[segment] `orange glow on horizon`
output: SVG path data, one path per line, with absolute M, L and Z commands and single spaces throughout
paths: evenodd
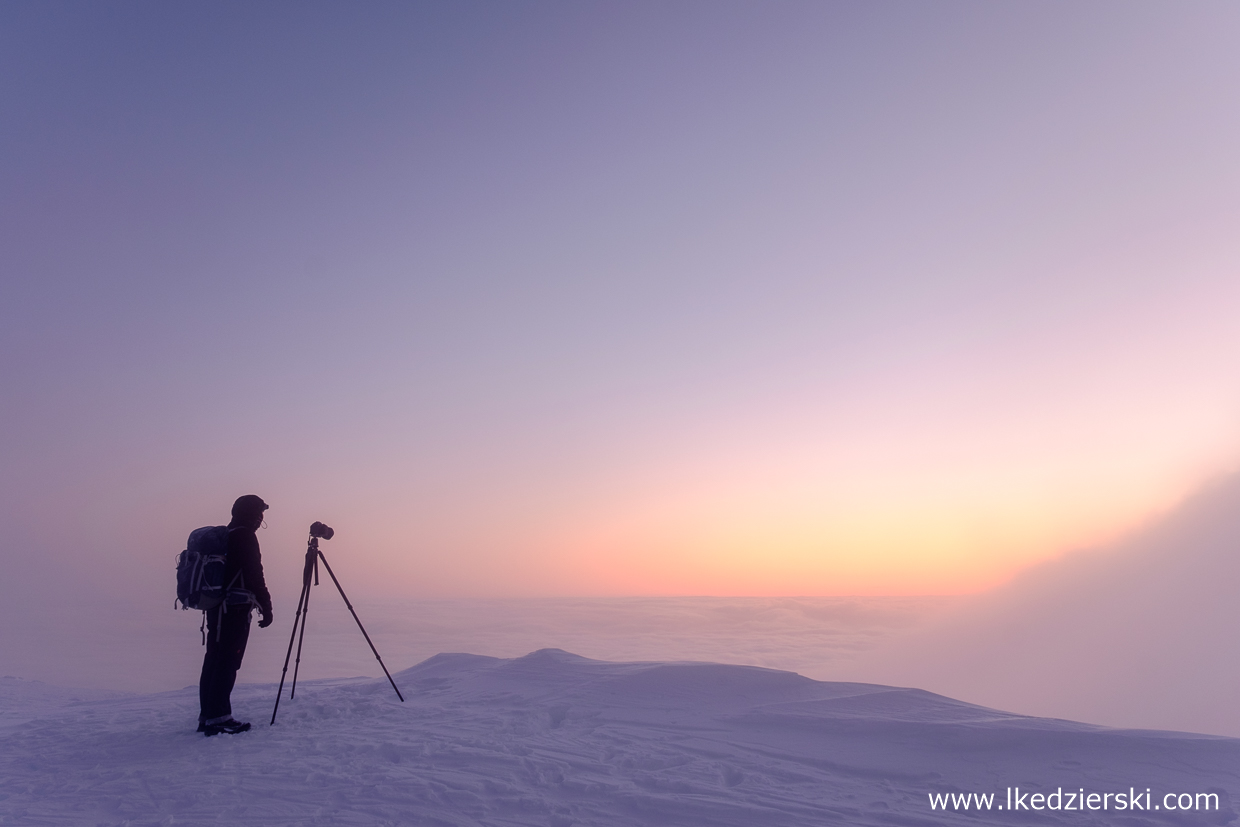
M 703 486 L 691 494 L 663 496 L 605 516 L 558 540 L 554 558 L 579 581 L 607 594 L 710 595 L 919 595 L 976 593 L 997 586 L 1026 567 L 1073 550 L 1103 546 L 1170 509 L 1195 487 L 1182 475 L 1170 481 L 1129 474 L 1121 467 L 1093 473 L 1030 475 L 964 475 L 958 479 L 926 478 L 908 481 L 901 491 L 890 485 L 840 487 L 812 486 L 758 492 Z
M 551 484 L 528 486 L 527 467 L 459 481 L 474 495 L 468 502 L 455 495 L 455 484 L 412 494 L 394 478 L 382 498 L 368 498 L 356 538 L 380 587 L 394 594 L 432 596 L 708 596 L 950 595 L 981 592 L 1005 582 L 1021 570 L 1070 551 L 1101 547 L 1157 518 L 1209 479 L 1225 472 L 1238 451 L 1223 438 L 1227 422 L 1179 422 L 1176 440 L 1148 441 L 1135 413 L 1121 428 L 1051 426 L 1046 420 L 986 429 L 981 422 L 946 422 L 923 413 L 918 429 L 893 440 L 886 426 L 814 442 L 806 430 L 749 427 L 700 436 L 691 443 L 568 467 Z M 420 503 L 415 517 L 397 522 L 392 515 L 409 515 L 409 502 Z M 415 527 L 414 543 L 390 527 Z

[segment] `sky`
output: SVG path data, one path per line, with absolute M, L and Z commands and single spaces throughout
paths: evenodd
M 172 564 L 191 528 L 225 522 L 234 497 L 255 492 L 272 505 L 260 541 L 278 604 L 294 601 L 307 525 L 320 519 L 338 530 L 324 547 L 345 584 L 381 596 L 968 594 L 999 585 L 1030 565 L 1126 535 L 1239 465 L 1240 227 L 1240 8 L 1227 2 L 851 3 L 47 3 L 0 6 L 0 500 L 7 604 L 22 609 L 171 598 Z
M 1030 567 L 1002 586 L 980 595 L 945 598 L 945 610 L 921 622 L 905 623 L 899 633 L 862 648 L 855 663 L 834 671 L 833 680 L 848 675 L 887 684 L 911 685 L 988 707 L 1125 728 L 1177 730 L 1240 737 L 1240 711 L 1235 704 L 1235 688 L 1240 682 L 1240 659 L 1235 656 L 1235 641 L 1240 638 L 1240 612 L 1234 589 L 1240 578 L 1240 557 L 1235 553 L 1240 529 L 1240 476 L 1204 488 L 1170 514 L 1104 548 L 1076 552 Z M 876 608 L 892 598 L 835 598 L 871 602 Z

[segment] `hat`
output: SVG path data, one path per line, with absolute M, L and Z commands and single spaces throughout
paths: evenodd
M 242 496 L 237 499 L 232 507 L 232 517 L 236 518 L 241 517 L 258 517 L 269 507 L 258 495 L 248 494 Z

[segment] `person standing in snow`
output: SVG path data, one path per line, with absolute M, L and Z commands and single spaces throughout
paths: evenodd
M 262 614 L 258 626 L 265 629 L 273 620 L 271 598 L 265 582 L 256 531 L 263 524 L 263 515 L 268 506 L 260 497 L 250 494 L 237 499 L 232 508 L 223 581 L 227 586 L 226 598 L 220 606 L 207 612 L 207 632 L 206 650 L 200 680 L 200 711 L 198 731 L 208 736 L 223 733 L 235 734 L 249 730 L 251 724 L 233 719 L 230 698 L 244 654 L 249 634 L 252 608 L 258 607 Z

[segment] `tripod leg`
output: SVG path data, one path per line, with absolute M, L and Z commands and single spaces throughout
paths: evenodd
M 294 640 L 297 636 L 299 622 L 309 591 L 309 580 L 307 577 L 303 582 L 303 588 L 299 600 L 292 633 L 290 639 L 288 648 L 283 666 L 281 679 L 270 725 L 273 725 L 276 717 L 289 662 L 292 652 Z
M 319 550 L 318 555 L 322 561 L 358 626 L 401 702 L 405 701 L 391 676 L 353 608 L 339 582 L 322 552 Z
M 304 637 L 306 620 L 308 616 L 308 606 L 310 594 L 310 588 L 308 583 L 307 585 L 304 606 L 301 616 L 301 624 L 300 633 L 298 638 L 296 659 L 294 666 L 294 672 L 293 679 L 290 691 L 290 701 L 294 698 Z

